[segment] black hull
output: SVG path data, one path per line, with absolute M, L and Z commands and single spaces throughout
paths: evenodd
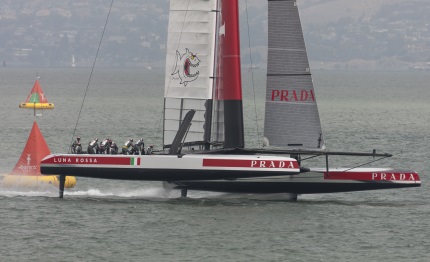
M 327 173 L 327 169 L 300 169 L 294 159 L 282 157 L 255 155 L 227 155 L 223 156 L 198 154 L 178 156 L 174 155 L 129 156 L 79 155 L 64 155 L 50 155 L 41 161 L 41 174 L 107 179 L 153 181 L 168 181 L 165 185 L 170 188 L 189 190 L 214 191 L 218 192 L 264 194 L 283 193 L 301 194 L 328 193 L 413 187 L 417 187 L 421 184 L 418 174 L 413 171 L 384 168 L 358 168 L 353 171 L 331 170 Z
M 205 181 L 189 181 L 185 182 L 174 182 L 165 184 L 165 188 L 205 191 L 232 193 L 265 194 L 287 193 L 296 194 L 307 194 L 332 193 L 373 190 L 390 189 L 413 187 L 419 187 L 421 184 L 407 184 L 387 182 L 367 182 L 357 181 L 341 183 L 337 182 L 332 183 L 328 182 L 283 182 L 279 181 L 275 182 L 247 182 L 225 181 L 213 181 L 209 182 Z
M 251 177 L 262 176 L 274 176 L 273 172 L 256 171 L 254 172 L 246 172 L 239 170 L 208 170 L 186 169 L 165 169 L 157 168 L 159 169 L 127 168 L 108 168 L 102 167 L 98 168 L 92 167 L 57 167 L 41 166 L 41 170 L 42 174 L 59 174 L 67 176 L 94 178 L 104 179 L 127 180 L 154 181 L 170 181 L 193 180 L 198 180 L 231 179 Z M 293 172 L 283 172 L 292 174 Z

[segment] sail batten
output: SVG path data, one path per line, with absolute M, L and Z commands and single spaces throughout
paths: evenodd
M 283 1 L 268 1 L 268 60 L 266 94 L 266 108 L 265 113 L 264 136 L 268 139 L 270 146 L 293 148 L 319 149 L 323 147 L 322 131 L 310 69 L 296 1 L 290 0 Z

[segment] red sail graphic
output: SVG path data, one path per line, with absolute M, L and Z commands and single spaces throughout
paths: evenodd
M 40 170 L 40 163 L 42 159 L 46 156 L 50 154 L 50 150 L 36 122 L 34 122 L 31 132 L 29 136 L 25 147 L 15 167 L 10 174 L 17 175 L 41 175 Z

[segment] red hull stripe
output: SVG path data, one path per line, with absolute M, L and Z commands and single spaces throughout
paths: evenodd
M 56 156 L 42 161 L 43 164 L 66 164 L 64 165 L 70 164 L 77 165 L 75 164 L 89 165 L 93 164 L 94 165 L 130 165 L 131 163 L 131 158 L 127 157 L 87 157 L 85 156 L 81 157 L 69 156 L 71 157 L 60 156 Z M 138 158 L 138 164 L 140 164 L 140 158 Z
M 203 166 L 208 167 L 236 167 L 259 168 L 273 168 L 294 169 L 292 168 L 298 169 L 299 167 L 297 162 L 295 161 L 265 160 L 242 160 L 222 159 L 203 159 Z
M 329 172 L 329 176 L 327 173 L 324 173 L 324 179 L 335 180 L 350 180 L 371 181 L 420 181 L 419 174 L 410 172 L 406 173 L 396 172 L 395 171 L 391 172 L 387 171 L 388 172 Z

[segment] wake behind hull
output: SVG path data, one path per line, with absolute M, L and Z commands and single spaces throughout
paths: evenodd
M 339 172 L 335 171 L 327 173 L 323 171 L 313 171 L 301 174 L 297 176 L 289 176 L 266 178 L 254 178 L 246 179 L 207 181 L 187 181 L 165 182 L 164 187 L 172 189 L 181 189 L 233 193 L 264 194 L 289 193 L 294 194 L 306 194 L 333 193 L 370 190 L 390 189 L 410 187 L 419 187 L 421 184 L 418 174 L 408 171 L 399 171 L 388 169 L 360 169 L 359 172 Z M 352 176 L 360 176 L 361 172 L 360 180 L 354 180 Z

